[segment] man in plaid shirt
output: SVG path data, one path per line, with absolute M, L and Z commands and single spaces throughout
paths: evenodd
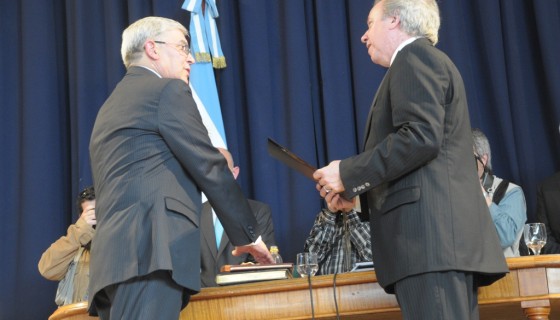
M 348 212 L 334 212 L 328 209 L 323 209 L 317 216 L 309 236 L 306 240 L 304 250 L 306 252 L 313 252 L 317 254 L 319 269 L 318 273 L 322 275 L 349 272 L 357 262 L 361 262 L 372 261 L 371 239 L 369 217 L 365 214 L 358 212 L 353 209 Z

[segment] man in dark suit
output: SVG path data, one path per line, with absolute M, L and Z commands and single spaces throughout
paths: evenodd
M 541 251 L 542 254 L 556 254 L 560 253 L 560 172 L 558 172 L 543 181 L 538 187 L 537 196 L 537 208 L 536 213 L 538 222 L 544 223 L 546 227 L 547 237 L 547 242 Z
M 90 142 L 90 153 L 94 183 L 97 196 L 97 224 L 96 235 L 92 242 L 90 273 L 90 315 L 98 313 L 101 319 L 178 319 L 180 311 L 200 288 L 200 236 L 201 190 L 206 195 L 215 210 L 235 248 L 235 254 L 251 253 L 258 262 L 272 263 L 272 258 L 258 232 L 257 223 L 246 199 L 230 172 L 225 159 L 212 145 L 188 86 L 190 67 L 194 60 L 190 52 L 186 28 L 176 21 L 158 17 L 146 17 L 132 24 L 123 32 L 121 52 L 127 73 L 101 108 L 96 119 Z
M 235 248 L 226 233 L 216 234 L 215 224 L 221 225 L 208 201 L 203 204 L 200 226 L 201 232 L 201 287 L 210 287 L 217 286 L 215 278 L 218 273 L 221 266 L 228 264 L 232 265 L 239 264 L 246 262 L 253 262 L 252 256 L 245 254 L 238 256 L 232 256 L 231 251 Z M 274 232 L 270 206 L 261 202 L 249 199 L 248 201 L 252 211 L 256 219 L 262 239 L 269 246 L 275 245 Z M 236 180 L 240 171 L 239 167 L 234 165 L 232 156 L 226 149 L 218 148 L 226 159 L 230 170 Z M 218 244 L 217 237 L 221 239 Z
M 362 37 L 372 61 L 377 64 L 389 68 L 375 96 L 367 122 L 363 153 L 341 161 L 334 161 L 314 173 L 320 195 L 337 208 L 353 207 L 352 197 L 360 196 L 362 208 L 368 207 L 371 215 L 372 245 L 377 277 L 380 284 L 389 293 L 395 293 L 405 319 L 478 319 L 477 287 L 493 283 L 508 271 L 495 228 L 480 190 L 474 162 L 470 124 L 465 90 L 459 71 L 448 57 L 435 47 L 439 25 L 439 10 L 435 0 L 384 0 L 376 1 L 367 19 L 368 29 Z

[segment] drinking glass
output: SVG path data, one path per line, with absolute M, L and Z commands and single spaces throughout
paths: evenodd
M 298 253 L 296 261 L 297 270 L 301 277 L 312 276 L 318 271 L 318 262 L 316 253 L 311 253 L 305 252 L 307 253 Z
M 542 248 L 546 243 L 547 238 L 545 226 L 543 223 L 529 223 L 525 224 L 523 234 L 524 232 L 524 239 L 526 244 L 528 248 L 530 248 L 534 255 L 539 255 Z

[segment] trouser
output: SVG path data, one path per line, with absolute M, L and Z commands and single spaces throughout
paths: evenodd
M 448 271 L 444 272 L 436 272 L 426 273 L 408 277 L 395 283 L 395 292 L 404 320 L 475 320 L 479 319 L 478 296 L 478 286 L 475 282 L 473 274 L 469 273 L 453 271 Z
M 144 276 L 136 277 L 121 283 L 108 286 L 98 293 L 95 297 L 95 303 L 98 315 L 101 320 L 117 320 L 124 319 L 147 320 L 161 319 L 178 320 L 182 305 L 187 305 L 190 295 L 172 279 L 170 271 L 164 270 L 159 270 Z

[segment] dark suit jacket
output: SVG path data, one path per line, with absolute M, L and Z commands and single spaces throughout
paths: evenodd
M 141 67 L 131 67 L 100 110 L 94 126 L 90 143 L 90 155 L 96 195 L 97 228 L 91 251 L 90 296 L 91 310 L 95 310 L 94 296 L 104 287 L 159 270 L 171 270 L 174 281 L 192 293 L 200 289 L 200 234 L 201 190 L 205 193 L 224 225 L 225 231 L 235 245 L 245 245 L 257 240 L 257 223 L 241 190 L 230 171 L 223 155 L 212 146 L 188 86 L 183 81 L 176 79 L 162 79 L 149 70 Z
M 547 243 L 540 253 L 549 254 L 555 254 L 560 253 L 560 172 L 553 175 L 542 182 L 538 189 L 537 198 L 537 221 L 545 224 L 547 233 Z
M 201 287 L 212 287 L 217 285 L 215 277 L 219 272 L 220 267 L 226 264 L 240 264 L 244 262 L 253 261 L 251 256 L 247 254 L 235 257 L 230 254 L 234 247 L 226 233 L 223 233 L 219 249 L 216 248 L 216 242 L 211 205 L 206 201 L 203 205 L 201 220 Z M 267 204 L 253 200 L 249 200 L 249 204 L 256 219 L 258 224 L 258 233 L 262 235 L 262 239 L 268 247 L 275 245 L 274 232 L 270 207 Z
M 379 283 L 390 293 L 394 292 L 394 283 L 408 276 L 429 272 L 456 270 L 483 274 L 479 279 L 481 285 L 488 284 L 503 276 L 508 271 L 497 234 L 481 192 L 475 168 L 472 137 L 464 85 L 458 70 L 446 55 L 431 45 L 428 40 L 421 38 L 402 48 L 387 72 L 375 96 L 366 125 L 365 144 L 363 153 L 340 162 L 341 177 L 346 190 L 345 197 L 350 198 L 362 194 L 362 205 L 370 206 L 373 258 Z

